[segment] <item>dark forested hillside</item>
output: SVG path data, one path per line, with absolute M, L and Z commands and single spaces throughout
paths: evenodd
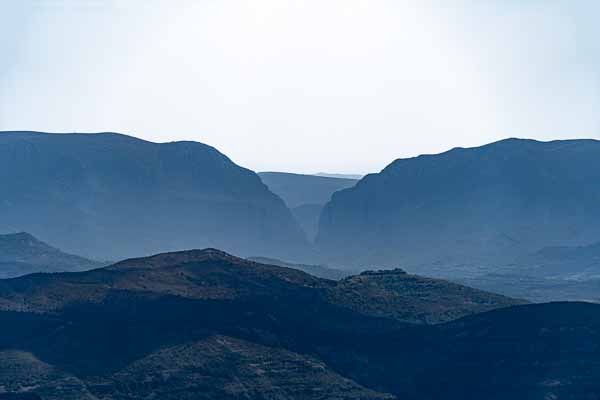
M 210 249 L 165 254 L 120 262 L 109 267 L 80 273 L 36 274 L 0 282 L 0 391 L 5 398 L 78 399 L 145 399 L 151 397 L 169 399 L 386 399 L 432 399 L 497 398 L 542 399 L 555 398 L 584 399 L 599 393 L 598 380 L 599 306 L 581 303 L 558 303 L 535 306 L 512 306 L 516 301 L 447 283 L 406 276 L 402 271 L 372 272 L 339 282 L 313 277 L 301 271 L 247 261 Z M 434 325 L 408 323 L 409 319 L 428 322 L 427 313 L 451 322 Z M 444 311 L 451 301 L 463 312 L 453 315 Z M 358 295 L 368 307 L 354 300 Z

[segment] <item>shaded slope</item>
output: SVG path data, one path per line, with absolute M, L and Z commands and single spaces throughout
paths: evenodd
M 254 172 L 240 167 L 210 146 L 194 142 L 153 143 L 114 133 L 90 134 L 53 134 L 29 132 L 2 132 L 0 138 L 0 231 L 26 231 L 65 250 L 103 259 L 121 259 L 132 256 L 186 248 L 219 247 L 241 254 L 261 254 L 292 258 L 304 255 L 307 250 L 304 235 L 281 199 L 269 191 Z
M 260 264 L 232 256 L 215 249 L 208 249 L 161 254 L 144 258 L 129 259 L 107 267 L 79 273 L 35 274 L 11 280 L 0 281 L 0 309 L 12 311 L 57 312 L 74 304 L 87 303 L 101 304 L 113 297 L 129 296 L 153 299 L 158 295 L 207 300 L 228 300 L 251 297 L 280 296 L 292 289 L 319 288 L 332 284 L 298 270 Z
M 427 271 L 432 268 L 471 265 L 491 266 L 513 262 L 516 258 L 548 246 L 565 245 L 582 245 L 596 242 L 600 236 L 600 186 L 596 184 L 600 179 L 600 142 L 591 140 L 540 142 L 529 140 L 510 139 L 475 148 L 457 148 L 441 154 L 396 160 L 378 174 L 368 175 L 352 188 L 337 192 L 323 210 L 317 244 L 329 260 L 340 264 L 365 265 L 374 264 L 389 267 L 401 264 L 412 271 Z
M 153 398 L 168 399 L 287 399 L 292 398 L 315 399 L 388 399 L 392 397 L 366 389 L 332 371 L 319 360 L 281 349 L 268 347 L 225 336 L 212 336 L 205 339 L 164 348 L 147 355 L 115 373 L 103 376 L 92 376 L 81 379 L 41 361 L 30 353 L 15 351 L 0 352 L 0 382 L 5 392 L 27 394 L 46 400 L 141 399 Z
M 81 303 L 104 304 L 112 298 L 135 297 L 154 299 L 158 296 L 169 296 L 197 300 L 238 300 L 281 298 L 290 297 L 289 301 L 300 303 L 305 297 L 325 307 L 341 308 L 367 316 L 382 317 L 410 323 L 437 323 L 496 308 L 519 304 L 516 300 L 444 281 L 405 274 L 401 271 L 367 272 L 338 281 L 319 278 L 299 270 L 301 266 L 290 264 L 283 266 L 264 264 L 235 257 L 214 248 L 161 254 L 149 257 L 126 260 L 107 267 L 81 273 L 37 274 L 0 282 L 0 310 L 55 313 Z
M 423 360 L 426 364 L 413 369 L 414 373 L 408 386 L 414 398 L 430 399 L 504 399 L 508 398 L 531 399 L 591 399 L 600 396 L 600 346 L 600 306 L 586 303 L 550 303 L 546 304 L 514 307 L 471 316 L 445 325 L 426 339 L 424 345 L 430 348 Z M 407 350 L 407 357 L 417 356 L 416 350 Z
M 440 325 L 416 325 L 399 322 L 397 309 L 379 301 L 387 318 L 373 318 L 371 309 L 358 309 L 329 297 L 338 289 L 376 298 L 379 286 L 386 292 L 402 290 L 425 305 L 432 305 L 427 293 L 446 287 L 441 281 L 429 282 L 422 289 L 399 271 L 384 274 L 375 272 L 363 275 L 368 291 L 358 278 L 348 288 L 292 269 L 264 265 L 237 258 L 215 250 L 161 254 L 153 257 L 128 260 L 103 269 L 81 273 L 39 274 L 0 282 L 0 326 L 0 349 L 34 356 L 28 365 L 41 365 L 84 383 L 87 391 L 104 399 L 143 398 L 148 395 L 177 396 L 172 398 L 201 398 L 202 394 L 241 399 L 248 395 L 274 399 L 301 397 L 309 399 L 338 398 L 381 399 L 381 393 L 391 393 L 402 399 L 437 399 L 496 398 L 543 399 L 554 398 L 584 399 L 597 397 L 600 359 L 600 306 L 581 303 L 559 303 L 531 306 L 514 306 L 471 316 Z M 13 376 L 27 377 L 23 371 L 12 371 Z M 70 300 L 59 297 L 72 292 Z M 36 312 L 13 312 L 20 309 Z
M 0 399 L 12 399 L 7 395 L 2 398 L 2 392 L 15 393 L 21 393 L 19 398 L 16 394 L 14 400 L 40 399 L 91 400 L 96 399 L 87 389 L 84 382 L 72 375 L 43 362 L 30 353 L 21 351 L 7 350 L 0 352 L 0 388 Z M 28 392 L 33 394 L 27 397 Z
M 449 321 L 473 314 L 524 303 L 518 300 L 438 279 L 427 278 L 408 274 L 401 270 L 397 270 L 363 272 L 359 275 L 346 278 L 340 281 L 330 292 L 330 300 L 335 303 L 367 315 L 390 318 L 413 323 L 437 323 Z
M 393 397 L 380 394 L 362 387 L 332 371 L 319 360 L 281 349 L 264 346 L 225 336 L 213 336 L 206 339 L 162 349 L 133 363 L 126 368 L 104 379 L 99 379 L 99 383 L 91 387 L 92 391 L 97 387 L 101 387 L 101 394 L 119 398 L 141 399 L 150 396 L 166 399 L 286 399 L 294 398 L 311 399 L 388 399 Z
M 75 376 L 86 384 L 86 389 L 107 399 L 140 398 L 152 393 L 179 398 L 208 398 L 212 395 L 239 400 L 252 393 L 253 398 L 287 399 L 302 392 L 306 399 L 343 398 L 379 399 L 385 396 L 364 388 L 330 369 L 311 348 L 316 342 L 327 346 L 339 332 L 372 331 L 401 325 L 394 321 L 376 321 L 328 303 L 324 293 L 334 282 L 316 278 L 297 270 L 259 264 L 230 256 L 217 250 L 206 250 L 164 254 L 142 259 L 127 260 L 106 268 L 80 273 L 38 274 L 0 282 L 0 324 L 5 327 L 0 333 L 0 348 L 17 349 L 31 353 L 43 363 L 64 374 Z M 236 353 L 227 355 L 226 349 L 214 342 L 216 336 L 223 338 L 237 348 Z M 124 386 L 141 375 L 149 385 Z M 182 348 L 190 351 L 188 361 L 180 359 Z M 155 374 L 161 365 L 170 367 L 164 374 Z M 256 371 L 269 366 L 273 368 L 269 373 Z M 202 392 L 202 381 L 207 385 Z

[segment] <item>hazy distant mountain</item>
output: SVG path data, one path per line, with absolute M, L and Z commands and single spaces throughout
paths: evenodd
M 352 179 L 337 178 L 277 172 L 259 172 L 260 179 L 269 187 L 269 189 L 282 198 L 290 208 L 293 208 L 307 204 L 324 204 L 330 200 L 333 193 L 339 190 L 351 187 L 355 185 L 358 180 Z
M 0 282 L 0 386 L 3 391 L 49 399 L 242 399 L 424 399 L 464 399 L 475 393 L 480 398 L 546 399 L 551 398 L 590 399 L 600 394 L 600 351 L 594 344 L 600 340 L 600 306 L 580 303 L 506 307 L 437 325 L 403 323 L 408 312 L 417 320 L 426 321 L 425 314 L 456 318 L 444 311 L 450 299 L 460 307 L 472 305 L 472 313 L 481 310 L 481 296 L 471 289 L 410 276 L 399 271 L 367 273 L 340 283 L 313 277 L 298 270 L 259 264 L 210 249 L 166 254 L 120 262 L 110 267 L 82 273 L 38 274 Z M 497 306 L 508 305 L 505 297 L 488 295 L 484 303 L 500 298 Z
M 114 133 L 90 134 L 55 134 L 28 132 L 0 132 L 0 232 L 26 231 L 43 240 L 47 240 L 63 250 L 96 258 L 116 259 L 168 250 L 213 246 L 248 255 L 261 254 L 294 259 L 307 251 L 307 242 L 300 228 L 281 199 L 269 191 L 254 172 L 240 167 L 210 146 L 194 142 L 153 143 Z
M 544 248 L 530 255 L 525 256 L 517 260 L 516 264 L 511 266 L 514 271 L 547 278 L 563 278 L 575 280 L 592 279 L 600 278 L 600 242 L 585 246 L 557 246 Z
M 596 243 L 588 246 L 561 246 L 547 247 L 533 253 L 520 257 L 515 261 L 506 265 L 497 265 L 493 267 L 494 271 L 460 278 L 460 282 L 482 289 L 539 302 L 548 301 L 587 301 L 600 302 L 600 244 Z
M 319 219 L 323 205 L 331 199 L 332 194 L 339 190 L 354 186 L 358 180 L 344 178 L 319 176 L 277 172 L 261 172 L 259 175 L 264 183 L 276 194 L 284 200 L 309 238 L 312 239 L 316 236 Z
M 264 264 L 296 269 L 300 270 L 320 278 L 335 280 L 340 280 L 349 276 L 353 273 L 347 269 L 335 269 L 320 265 L 298 264 L 270 258 L 262 257 L 250 257 L 249 260 L 259 263 Z M 353 272 L 357 273 L 359 272 L 355 271 Z
M 600 279 L 596 278 L 581 280 L 558 278 L 548 278 L 537 276 L 527 276 L 522 273 L 499 272 L 480 275 L 469 278 L 457 279 L 461 283 L 482 290 L 502 294 L 507 296 L 525 299 L 534 302 L 567 301 L 582 301 L 600 303 Z
M 81 271 L 99 267 L 103 265 L 98 262 L 89 260 L 75 255 L 67 254 L 40 241 L 28 233 L 18 233 L 14 234 L 0 235 L 0 279 L 9 278 L 37 272 L 50 272 Z
M 335 193 L 323 211 L 317 243 L 329 262 L 357 265 L 372 264 L 391 267 L 401 265 L 412 270 L 427 271 L 431 268 L 445 269 L 470 265 L 488 266 L 491 271 L 495 265 L 511 263 L 516 259 L 548 246 L 577 246 L 598 242 L 600 235 L 600 142 L 592 140 L 578 140 L 543 142 L 528 140 L 510 139 L 476 148 L 457 148 L 445 153 L 397 160 L 377 174 L 368 175 L 354 187 Z
M 346 174 L 330 173 L 326 173 L 320 172 L 313 175 L 323 177 L 338 178 L 347 179 L 358 180 L 362 179 L 363 175 L 353 174 Z

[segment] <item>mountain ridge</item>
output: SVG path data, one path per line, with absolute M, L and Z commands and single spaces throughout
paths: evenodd
M 61 134 L 26 132 L 2 132 L 0 136 L 0 179 L 6 183 L 0 190 L 0 231 L 26 231 L 43 240 L 50 239 L 58 248 L 96 258 L 120 259 L 147 254 L 198 247 L 217 247 L 241 254 L 262 254 L 287 258 L 300 258 L 311 251 L 301 229 L 282 200 L 268 189 L 254 172 L 239 166 L 213 147 L 198 142 L 184 141 L 165 143 L 155 143 L 115 133 L 85 134 Z
M 32 273 L 41 272 L 53 272 L 76 271 L 97 268 L 105 264 L 100 262 L 87 259 L 83 257 L 65 253 L 39 240 L 30 234 L 25 232 L 10 234 L 0 234 L 0 278 L 11 278 Z
M 595 222 L 600 221 L 600 209 L 597 205 L 600 198 L 600 189 L 590 183 L 600 179 L 599 168 L 593 168 L 600 156 L 600 142 L 592 139 L 544 142 L 525 139 L 509 139 L 478 147 L 453 149 L 442 153 L 395 160 L 379 173 L 367 175 L 354 187 L 336 192 L 322 212 L 317 242 L 326 262 L 352 265 L 375 264 L 391 267 L 400 264 L 415 272 L 429 272 L 434 264 L 452 268 L 456 265 L 482 265 L 509 264 L 519 257 L 552 245 L 584 245 L 598 240 L 600 230 Z

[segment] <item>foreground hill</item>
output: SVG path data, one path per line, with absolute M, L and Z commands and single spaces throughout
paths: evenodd
M 343 306 L 367 315 L 390 318 L 413 323 L 423 323 L 432 324 L 449 321 L 473 314 L 513 305 L 526 303 L 514 299 L 439 279 L 428 278 L 409 274 L 399 269 L 382 271 L 369 271 L 343 279 L 330 292 L 330 298 L 333 303 Z
M 261 179 L 269 188 L 272 191 L 284 200 L 310 239 L 314 239 L 317 233 L 319 219 L 323 207 L 331 198 L 336 191 L 354 186 L 358 181 L 358 179 L 354 179 L 326 176 L 307 175 L 290 173 L 274 172 L 261 172 L 259 175 Z
M 28 233 L 19 233 L 15 234 L 0 235 L 0 279 L 9 278 L 28 274 L 36 272 L 48 272 L 81 271 L 100 267 L 102 264 L 85 258 L 65 253 L 40 241 Z
M 30 397 L 15 397 L 14 399 L 74 400 L 89 399 L 143 399 L 152 398 L 172 400 L 221 399 L 285 399 L 294 398 L 343 400 L 348 399 L 382 400 L 393 398 L 365 388 L 339 375 L 315 358 L 277 348 L 269 347 L 231 337 L 216 335 L 183 344 L 175 345 L 156 350 L 114 373 L 81 379 L 68 372 L 45 363 L 30 353 L 18 351 L 0 351 L 0 381 L 5 383 L 5 390 L 25 390 L 36 393 Z
M 269 191 L 254 172 L 240 167 L 210 146 L 194 142 L 153 143 L 114 133 L 90 134 L 54 134 L 30 132 L 2 132 L 0 136 L 0 232 L 26 231 L 43 240 L 51 240 L 53 244 L 66 251 L 102 259 L 117 259 L 169 250 L 203 247 L 220 247 L 243 255 L 260 254 L 294 259 L 307 251 L 304 235 L 281 199 Z
M 397 337 L 393 342 L 397 346 L 385 363 L 393 373 L 386 374 L 390 384 L 398 388 L 395 392 L 399 398 L 420 399 L 534 399 L 538 400 L 557 399 L 581 400 L 598 398 L 600 394 L 600 346 L 600 305 L 585 303 L 547 303 L 506 308 L 471 316 L 420 332 L 420 337 Z M 404 362 L 390 359 L 401 354 Z M 380 338 L 382 342 L 393 348 L 385 338 Z
M 426 271 L 430 268 L 476 265 L 486 266 L 503 265 L 548 246 L 578 246 L 596 242 L 600 236 L 600 157 L 600 142 L 591 140 L 540 142 L 529 140 L 510 139 L 476 148 L 457 148 L 441 154 L 396 160 L 382 171 L 365 177 L 355 187 L 337 192 L 323 210 L 317 243 L 328 261 L 341 264 L 362 265 L 374 264 L 392 267 L 399 264 L 415 271 Z
M 260 263 L 235 257 L 214 249 L 208 249 L 161 254 L 150 257 L 126 260 L 107 267 L 78 273 L 34 274 L 11 280 L 0 281 L 0 311 L 24 311 L 40 313 L 56 313 L 74 305 L 88 302 L 100 305 L 114 296 L 153 297 L 160 295 L 199 300 L 245 300 L 252 298 L 290 297 L 289 301 L 301 300 L 293 297 L 306 290 L 329 307 L 341 307 L 364 315 L 388 318 L 402 322 L 417 323 L 440 323 L 471 314 L 522 303 L 516 300 L 444 281 L 409 275 L 399 270 L 391 271 L 365 272 L 360 275 L 336 281 L 316 277 L 295 268 Z
M 405 311 L 381 301 L 373 301 L 383 309 L 378 312 L 348 303 L 339 294 L 347 291 L 361 297 L 378 297 L 377 285 L 387 290 L 383 298 L 390 298 L 390 292 L 432 306 L 435 291 L 448 286 L 438 280 L 420 288 L 419 279 L 392 270 L 395 277 L 388 284 L 384 273 L 373 272 L 344 283 L 316 278 L 297 270 L 255 263 L 210 250 L 161 254 L 147 258 L 126 260 L 106 268 L 81 273 L 37 274 L 0 282 L 0 391 L 42 399 L 245 399 L 385 399 L 434 399 L 495 398 L 543 399 L 554 398 L 587 399 L 600 395 L 599 378 L 600 306 L 578 303 L 507 307 L 436 325 L 406 323 Z M 459 303 L 465 306 L 475 291 L 464 288 L 466 295 Z M 459 294 L 455 285 L 443 305 Z

